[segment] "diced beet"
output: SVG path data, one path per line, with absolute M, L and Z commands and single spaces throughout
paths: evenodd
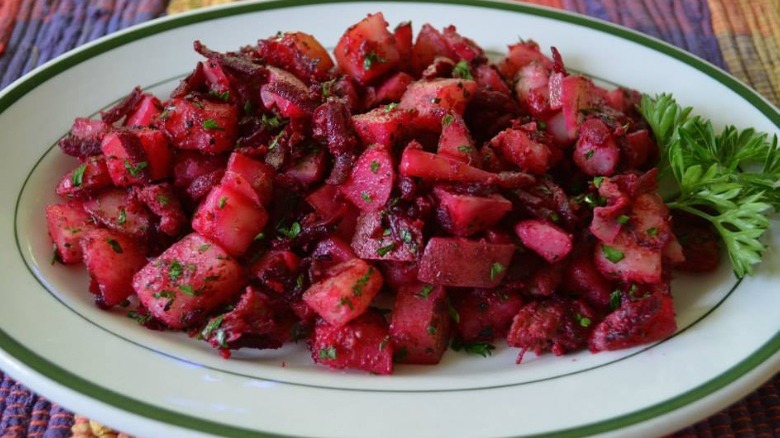
M 158 226 L 159 231 L 170 236 L 177 236 L 185 230 L 188 224 L 188 218 L 176 193 L 170 183 L 164 182 L 165 183 L 153 184 L 141 187 L 136 192 L 137 196 L 147 207 L 152 213 L 160 218 Z
M 336 234 L 343 239 L 351 241 L 360 211 L 349 202 L 342 197 L 337 186 L 325 184 L 309 194 L 306 198 L 306 202 L 311 205 L 320 217 L 328 222 L 341 216 L 336 229 Z
M 442 121 L 442 131 L 438 142 L 437 153 L 449 156 L 463 162 L 476 167 L 480 167 L 480 156 L 470 135 L 469 130 L 464 120 L 456 114 L 445 115 Z
M 150 173 L 149 164 L 140 138 L 129 131 L 115 131 L 105 136 L 101 145 L 101 149 L 105 157 L 107 168 L 114 185 L 119 186 L 128 186 L 136 184 L 144 184 L 150 182 Z
M 292 329 L 295 322 L 295 318 L 291 311 L 274 306 L 269 297 L 252 287 L 247 287 L 238 302 L 232 310 L 210 319 L 199 335 L 215 348 L 219 349 L 224 356 L 228 356 L 225 350 L 242 348 L 246 347 L 260 349 L 276 349 L 282 347 L 284 343 L 292 340 Z
M 711 224 L 706 220 L 690 214 L 684 214 L 676 210 L 673 214 L 673 227 L 674 233 L 682 246 L 685 261 L 675 266 L 678 270 L 693 272 L 708 272 L 717 268 L 720 260 L 719 236 Z
M 230 82 L 230 79 L 217 59 L 208 59 L 205 61 L 200 63 L 199 67 L 202 69 L 204 78 L 205 78 L 210 95 L 224 101 L 229 100 L 232 89 Z
M 81 158 L 85 158 L 89 156 L 97 155 L 101 153 L 101 144 L 104 136 L 111 131 L 111 126 L 107 123 L 100 120 L 93 120 L 86 118 L 76 118 L 67 136 L 61 139 L 57 144 L 65 154 Z
M 647 283 L 659 283 L 662 279 L 662 262 L 661 249 L 646 248 L 633 241 L 624 233 L 620 233 L 614 242 L 608 244 L 599 242 L 594 251 L 594 261 L 600 272 L 608 278 L 628 283 L 632 282 Z
M 334 266 L 326 272 L 326 278 L 312 285 L 304 292 L 303 300 L 328 323 L 339 327 L 358 317 L 366 311 L 372 300 L 382 287 L 383 280 L 379 270 L 360 259 L 353 259 Z
M 110 125 L 114 125 L 133 111 L 143 96 L 143 94 L 140 87 L 136 86 L 130 93 L 107 110 L 100 110 L 100 116 L 101 120 Z
M 300 187 L 308 187 L 313 184 L 324 180 L 325 176 L 325 170 L 327 163 L 327 158 L 324 150 L 315 150 L 299 158 L 297 162 L 293 163 L 283 174 L 295 181 Z
M 236 257 L 243 255 L 249 247 L 258 233 L 262 231 L 268 219 L 268 215 L 262 206 L 253 202 L 248 198 L 232 189 L 224 186 L 218 186 L 212 189 L 193 215 L 192 226 L 194 230 L 222 246 L 229 255 Z
M 495 287 L 503 280 L 515 250 L 515 246 L 511 244 L 496 244 L 462 238 L 432 237 L 428 242 L 419 263 L 420 269 L 418 275 L 419 281 L 435 284 L 460 287 Z
M 519 364 L 525 351 L 531 351 L 538 355 L 548 351 L 559 356 L 582 347 L 587 343 L 588 336 L 595 323 L 595 315 L 584 303 L 555 298 L 532 301 L 523 305 L 515 317 L 507 337 L 508 345 L 522 349 L 517 359 Z
M 327 257 L 334 265 L 347 261 L 356 257 L 353 251 L 350 247 L 348 243 L 335 236 L 333 236 L 322 240 L 317 244 L 312 252 L 313 257 Z
M 301 260 L 296 254 L 291 251 L 282 249 L 271 249 L 266 252 L 249 266 L 249 271 L 260 283 L 265 289 L 273 291 L 280 295 L 284 294 L 286 286 L 285 281 L 295 276 L 298 272 Z
M 375 99 L 376 103 L 383 103 L 398 102 L 401 98 L 407 88 L 414 80 L 412 76 L 402 71 L 390 77 L 377 87 Z
M 585 301 L 593 308 L 600 311 L 607 311 L 610 307 L 610 300 L 613 289 L 612 285 L 596 268 L 590 251 L 583 251 L 572 258 L 571 258 L 564 272 L 563 279 L 563 288 L 568 292 L 572 292 Z
M 399 217 L 387 215 L 378 212 L 364 212 L 358 218 L 355 231 L 351 242 L 351 246 L 358 257 L 368 260 L 413 261 L 418 258 L 419 249 L 422 243 L 422 221 L 404 220 Z M 383 219 L 388 221 L 383 223 Z
M 394 350 L 389 338 L 387 323 L 382 315 L 377 311 L 371 310 L 345 325 L 341 326 L 331 325 L 324 321 L 319 321 L 315 326 L 310 347 L 313 360 L 317 363 L 336 369 L 356 369 L 383 375 L 392 373 L 393 367 L 393 356 Z
M 397 143 L 406 139 L 409 128 L 417 113 L 415 109 L 405 110 L 389 106 L 381 106 L 366 113 L 352 116 L 352 123 L 356 132 L 364 145 L 379 144 L 392 148 Z
M 276 109 L 284 118 L 307 118 L 311 116 L 317 104 L 316 97 L 303 82 L 292 74 L 286 71 L 272 67 L 268 67 L 269 73 L 269 82 L 261 86 L 261 90 L 260 97 L 266 109 Z
M 80 263 L 83 258 L 83 254 L 80 242 L 86 232 L 95 228 L 95 224 L 85 210 L 81 201 L 71 201 L 64 203 L 47 205 L 45 211 L 48 233 L 55 247 L 55 253 L 59 260 L 66 264 L 73 264 Z
M 509 50 L 505 58 L 498 62 L 497 67 L 499 71 L 507 81 L 512 81 L 519 70 L 523 67 L 532 63 L 536 63 L 546 67 L 552 68 L 552 60 L 540 52 L 539 44 L 532 40 L 527 40 L 509 46 Z
M 439 201 L 439 206 L 437 210 L 437 219 L 442 227 L 455 236 L 467 236 L 487 229 L 498 223 L 505 214 L 512 210 L 512 203 L 499 194 L 492 194 L 488 196 L 479 196 L 455 193 L 442 187 L 435 187 L 434 192 Z
M 417 116 L 414 120 L 415 126 L 437 132 L 439 131 L 442 119 L 447 113 L 451 112 L 462 116 L 468 103 L 476 90 L 476 81 L 454 78 L 439 78 L 426 81 L 421 80 L 410 84 L 397 106 L 402 109 L 417 109 Z
M 151 229 L 152 218 L 149 212 L 143 204 L 126 191 L 120 188 L 102 192 L 98 195 L 85 201 L 84 208 L 96 221 L 113 230 L 137 239 L 146 239 Z
M 517 223 L 514 228 L 515 232 L 525 246 L 529 248 L 541 256 L 549 263 L 555 263 L 563 259 L 568 255 L 572 248 L 572 235 L 566 232 L 559 227 L 549 222 L 536 219 L 529 219 Z
M 599 196 L 606 200 L 606 205 L 593 208 L 593 218 L 589 229 L 599 240 L 609 243 L 614 241 L 623 226 L 622 221 L 618 219 L 622 216 L 628 218 L 626 215 L 629 211 L 631 201 L 628 195 L 622 191 L 618 184 L 606 177 L 602 181 L 598 190 Z
M 238 110 L 233 104 L 200 99 L 191 100 L 180 98 L 175 98 L 168 102 L 161 117 L 164 129 L 171 139 L 172 144 L 175 148 L 189 150 L 197 150 L 207 154 L 217 154 L 232 150 L 235 146 L 238 116 Z
M 345 262 L 357 257 L 349 244 L 337 236 L 330 236 L 318 242 L 311 253 L 312 263 L 309 272 L 313 282 L 319 281 L 326 274 L 327 270 L 338 264 Z
M 395 292 L 402 286 L 413 283 L 417 283 L 418 267 L 416 261 L 408 262 L 384 261 L 380 263 L 380 268 L 383 274 L 384 281 L 391 291 Z
M 223 155 L 214 156 L 203 154 L 197 151 L 177 151 L 174 160 L 173 172 L 174 176 L 174 186 L 181 189 L 185 189 L 197 178 L 201 176 L 215 171 L 224 169 L 227 157 Z
M 136 105 L 132 113 L 127 116 L 124 122 L 124 126 L 131 127 L 146 127 L 151 126 L 162 112 L 163 105 L 158 98 L 150 94 L 144 94 Z
M 671 237 L 672 233 L 669 209 L 658 194 L 653 193 L 651 194 L 642 194 L 635 198 L 631 206 L 631 210 L 628 221 L 625 225 L 626 229 L 631 230 L 634 239 L 643 247 L 659 249 L 665 247 Z
M 626 134 L 626 142 L 619 143 L 622 155 L 625 161 L 625 166 L 632 169 L 641 168 L 652 158 L 657 156 L 658 152 L 658 147 L 650 137 L 648 129 L 642 129 L 637 131 Z
M 412 49 L 411 61 L 412 71 L 418 76 L 438 57 L 444 57 L 453 58 L 454 54 L 450 49 L 446 41 L 439 31 L 426 22 L 421 28 Z
M 442 286 L 429 285 L 417 283 L 403 286 L 397 291 L 392 313 L 392 318 L 390 326 L 390 335 L 395 350 L 396 360 L 401 363 L 433 365 L 439 363 L 448 346 L 452 323 L 449 315 L 445 290 Z
M 182 329 L 201 323 L 212 310 L 226 303 L 241 290 L 245 283 L 245 277 L 242 267 L 218 245 L 196 233 L 191 233 L 172 245 L 159 256 L 148 263 L 134 276 L 133 287 L 142 305 L 156 318 L 172 329 Z
M 85 232 L 81 242 L 84 261 L 88 273 L 93 281 L 97 283 L 99 290 L 99 294 L 96 298 L 99 307 L 109 308 L 121 303 L 134 292 L 132 282 L 133 277 L 147 262 L 144 249 L 136 240 L 116 232 L 99 228 Z
M 259 55 L 271 65 L 288 71 L 305 82 L 310 83 L 327 80 L 334 64 L 327 50 L 311 35 L 301 32 L 285 32 L 266 39 L 261 39 L 258 43 L 257 51 Z
M 69 171 L 62 177 L 55 190 L 58 195 L 65 198 L 70 198 L 81 199 L 95 194 L 102 190 L 111 186 L 112 181 L 108 171 L 104 157 L 101 155 L 89 156 L 77 167 Z
M 390 196 L 395 179 L 395 169 L 392 156 L 388 148 L 380 145 L 375 145 L 366 149 L 357 160 L 348 179 L 340 188 L 341 193 L 356 206 L 364 211 L 376 211 L 384 208 Z
M 450 300 L 458 316 L 458 321 L 456 326 L 458 338 L 465 343 L 482 342 L 491 342 L 497 339 L 505 339 L 513 319 L 518 312 L 522 304 L 521 297 L 512 291 L 503 291 L 499 289 L 459 289 L 450 294 Z
M 563 280 L 563 268 L 562 264 L 542 264 L 536 267 L 529 278 L 525 279 L 525 286 L 524 291 L 526 295 L 537 297 L 546 297 L 553 296 L 558 290 Z
M 594 329 L 589 340 L 589 347 L 592 352 L 623 349 L 661 340 L 673 334 L 677 328 L 672 299 L 668 292 L 656 291 L 647 296 L 634 300 L 624 301 L 619 308 L 604 318 Z
M 543 174 L 551 167 L 551 150 L 549 146 L 545 144 L 532 139 L 525 130 L 510 128 L 498 134 L 498 135 L 491 140 L 491 145 L 495 148 L 508 160 L 516 165 L 523 171 L 535 174 Z
M 393 36 L 389 31 L 383 15 L 379 13 L 371 14 L 356 24 L 347 29 L 337 43 L 334 53 L 339 68 L 348 75 L 363 84 L 370 84 L 387 73 L 395 69 L 400 61 L 400 55 Z
M 351 113 L 347 104 L 340 99 L 330 98 L 315 109 L 312 118 L 312 137 L 317 141 L 326 145 L 331 154 L 337 156 L 350 154 L 354 151 L 357 144 L 357 139 L 353 130 L 351 120 Z
M 620 155 L 620 151 L 614 138 L 609 131 L 608 127 L 598 119 L 592 118 L 584 121 L 580 127 L 580 135 L 575 147 L 573 154 L 574 161 L 581 170 L 586 174 L 590 176 L 610 176 L 616 171 L 619 161 Z
M 219 169 L 199 176 L 192 181 L 185 191 L 192 201 L 198 202 L 202 199 L 214 188 L 221 184 L 221 182 L 225 174 L 225 170 Z
M 344 207 L 346 201 L 340 195 L 338 186 L 324 184 L 310 193 L 306 198 L 307 203 L 312 206 L 321 218 L 328 220 L 333 218 L 343 213 Z

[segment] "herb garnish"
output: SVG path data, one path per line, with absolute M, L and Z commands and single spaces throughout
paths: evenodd
M 661 193 L 669 208 L 686 212 L 702 218 L 712 223 L 725 244 L 735 275 L 740 278 L 753 272 L 753 265 L 759 263 L 766 247 L 760 240 L 770 225 L 768 215 L 780 207 L 780 187 L 776 184 L 780 177 L 780 153 L 777 137 L 751 129 L 739 130 L 733 126 L 727 126 L 717 135 L 711 122 L 698 116 L 691 116 L 692 108 L 680 106 L 669 93 L 653 97 L 644 95 L 639 106 L 639 111 L 651 127 L 661 152 L 659 166 L 659 186 L 668 189 Z

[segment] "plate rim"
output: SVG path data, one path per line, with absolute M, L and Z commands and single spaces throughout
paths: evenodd
M 0 93 L 0 113 L 4 112 L 19 100 L 43 83 L 87 60 L 137 40 L 170 30 L 198 23 L 255 12 L 304 6 L 338 3 L 367 3 L 353 0 L 261 0 L 193 11 L 182 15 L 159 18 L 104 37 L 73 50 L 42 65 L 13 83 Z M 20 366 L 79 395 L 121 410 L 155 421 L 185 429 L 230 436 L 284 437 L 289 436 L 240 427 L 216 421 L 199 418 L 152 405 L 91 382 L 51 362 L 21 344 L 0 328 L 0 358 L 7 355 Z M 780 111 L 765 98 L 722 69 L 677 47 L 653 37 L 613 23 L 567 11 L 508 1 L 490 0 L 384 0 L 390 3 L 431 3 L 502 10 L 546 18 L 592 29 L 639 44 L 646 48 L 659 52 L 690 66 L 720 83 L 746 101 L 780 128 Z M 566 429 L 542 433 L 535 436 L 595 434 L 614 431 L 654 419 L 695 402 L 700 401 L 735 382 L 768 361 L 780 351 L 780 331 L 751 354 L 717 376 L 692 389 L 663 401 L 626 414 Z

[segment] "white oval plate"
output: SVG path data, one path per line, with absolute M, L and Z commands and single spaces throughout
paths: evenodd
M 302 344 L 270 352 L 238 352 L 233 360 L 222 360 L 211 348 L 184 335 L 146 331 L 120 313 L 102 312 L 93 306 L 82 269 L 53 266 L 42 208 L 55 199 L 53 188 L 60 175 L 75 163 L 52 146 L 68 129 L 73 119 L 107 107 L 138 84 L 164 97 L 200 58 L 191 49 L 194 38 L 217 50 L 231 50 L 281 31 L 302 29 L 332 48 L 343 31 L 370 12 L 383 11 L 391 25 L 412 19 L 416 29 L 427 21 L 439 28 L 451 24 L 489 50 L 500 51 L 519 37 L 536 39 L 543 47 L 558 46 L 569 67 L 608 81 L 652 93 L 673 92 L 679 100 L 720 125 L 728 123 L 778 134 L 780 112 L 723 71 L 663 43 L 606 23 L 558 11 L 516 4 L 463 0 L 456 5 L 433 2 L 335 2 L 312 0 L 245 3 L 155 21 L 87 45 L 43 66 L 0 93 L 1 205 L 6 213 L 0 217 L 3 286 L 0 295 L 0 367 L 9 374 L 62 405 L 127 432 L 145 436 L 397 436 L 481 436 L 626 434 L 659 435 L 681 428 L 743 397 L 780 370 L 779 265 L 777 232 L 769 236 L 772 246 L 755 276 L 738 283 L 726 267 L 708 277 L 676 277 L 673 286 L 680 330 L 664 342 L 623 351 L 594 354 L 584 352 L 564 357 L 528 355 L 520 367 L 514 363 L 517 350 L 500 346 L 491 359 L 448 352 L 440 367 L 400 366 L 392 377 L 334 372 L 312 364 Z

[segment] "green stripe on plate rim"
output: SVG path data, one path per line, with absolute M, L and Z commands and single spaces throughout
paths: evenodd
M 299 6 L 352 2 L 348 0 L 273 0 L 259 3 L 241 3 L 213 10 L 205 10 L 152 22 L 99 40 L 49 63 L 32 72 L 0 94 L 0 113 L 41 84 L 80 63 L 115 48 L 152 35 L 196 23 L 253 12 Z M 593 29 L 631 41 L 665 54 L 701 71 L 735 92 L 757 109 L 780 128 L 780 112 L 763 98 L 738 80 L 711 64 L 660 40 L 607 22 L 562 11 L 521 4 L 480 0 L 388 0 L 400 3 L 443 3 L 517 12 L 553 19 Z M 227 436 L 283 437 L 288 435 L 276 435 L 201 419 L 162 409 L 130 398 L 106 388 L 96 385 L 57 366 L 20 344 L 0 329 L 0 346 L 15 358 L 42 375 L 72 390 L 107 404 L 141 416 L 187 429 Z M 780 350 L 780 332 L 755 352 L 719 376 L 691 390 L 658 404 L 621 416 L 574 428 L 535 435 L 539 437 L 548 436 L 579 436 L 612 431 L 652 419 L 699 400 L 723 388 L 757 367 Z

